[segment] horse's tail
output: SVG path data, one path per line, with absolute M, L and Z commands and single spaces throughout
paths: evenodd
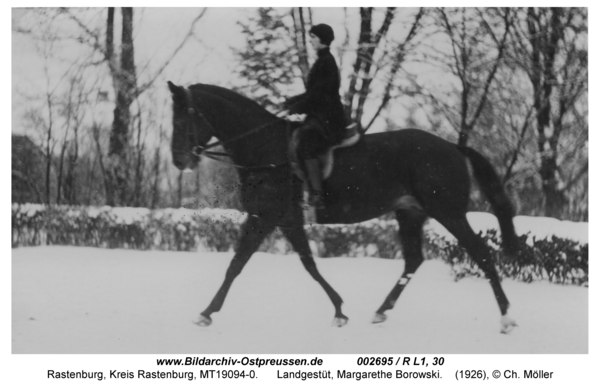
M 519 244 L 513 223 L 514 209 L 512 204 L 504 189 L 499 177 L 490 162 L 482 155 L 473 149 L 465 146 L 457 146 L 460 152 L 464 154 L 470 160 L 475 177 L 481 190 L 489 201 L 498 220 L 502 236 L 503 246 L 506 253 L 510 255 L 516 255 L 519 250 Z

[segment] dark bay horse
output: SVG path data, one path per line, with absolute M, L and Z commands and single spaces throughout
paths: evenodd
M 513 223 L 514 210 L 491 164 L 472 148 L 458 146 L 427 132 L 415 128 L 365 135 L 354 147 L 336 150 L 334 172 L 324 183 L 326 209 L 317 211 L 317 222 L 323 224 L 357 223 L 394 211 L 399 225 L 399 233 L 405 265 L 402 275 L 377 311 L 373 323 L 386 320 L 385 311 L 391 309 L 423 260 L 422 245 L 422 229 L 427 217 L 434 218 L 453 234 L 485 273 L 491 285 L 501 313 L 502 332 L 509 332 L 516 324 L 507 314 L 509 304 L 493 262 L 482 240 L 472 230 L 466 217 L 470 186 L 467 159 L 471 162 L 474 175 L 499 221 L 505 254 L 516 254 L 518 245 Z M 194 169 L 199 162 L 201 153 L 210 154 L 211 138 L 216 137 L 239 171 L 243 206 L 249 215 L 242 229 L 236 252 L 227 270 L 224 281 L 210 304 L 200 315 L 199 325 L 206 326 L 212 323 L 211 314 L 220 310 L 232 283 L 266 236 L 278 227 L 290 242 L 307 271 L 320 284 L 331 300 L 335 309 L 334 325 L 343 326 L 349 320 L 342 312 L 342 298 L 320 274 L 313 258 L 303 226 L 302 195 L 302 182 L 293 172 L 288 159 L 289 123 L 270 113 L 253 101 L 230 90 L 216 86 L 199 84 L 184 88 L 168 82 L 173 101 L 172 153 L 174 165 L 181 170 Z

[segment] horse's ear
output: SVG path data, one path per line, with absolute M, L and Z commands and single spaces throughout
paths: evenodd
M 182 91 L 182 88 L 178 86 L 177 86 L 170 81 L 168 81 L 168 86 L 171 92 L 174 96 L 179 95 L 181 95 Z

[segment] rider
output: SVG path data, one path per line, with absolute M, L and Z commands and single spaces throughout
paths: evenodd
M 291 114 L 306 114 L 306 119 L 299 129 L 298 157 L 303 160 L 308 175 L 309 193 L 309 204 L 319 208 L 324 208 L 320 165 L 317 157 L 333 145 L 341 141 L 344 135 L 344 109 L 339 97 L 340 79 L 340 74 L 334 58 L 330 52 L 329 46 L 334 39 L 333 29 L 327 24 L 319 24 L 312 27 L 309 31 L 311 44 L 317 53 L 318 58 L 310 69 L 306 86 L 306 92 L 288 99 L 285 104 Z

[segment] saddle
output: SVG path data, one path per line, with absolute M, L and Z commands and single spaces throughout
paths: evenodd
M 336 149 L 348 147 L 355 145 L 360 140 L 361 134 L 358 130 L 358 123 L 352 123 L 345 128 L 345 134 L 340 142 L 330 147 L 322 154 L 318 158 L 321 165 L 322 179 L 325 180 L 331 176 L 334 168 L 334 152 Z M 303 180 L 306 181 L 306 176 L 304 171 L 301 167 L 301 162 L 296 151 L 298 148 L 299 140 L 298 131 L 294 130 L 292 133 L 289 145 L 289 157 L 294 173 Z

